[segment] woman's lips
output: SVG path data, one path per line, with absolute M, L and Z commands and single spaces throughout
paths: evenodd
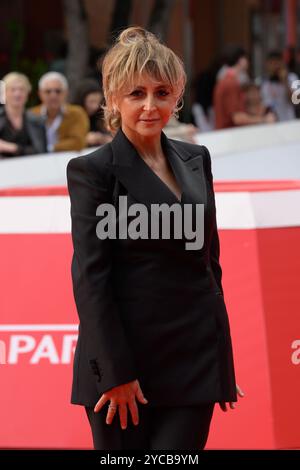
M 159 120 L 160 119 L 140 119 L 140 121 L 145 122 L 155 122 Z

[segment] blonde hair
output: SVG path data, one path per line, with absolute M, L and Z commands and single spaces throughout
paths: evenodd
M 5 84 L 7 86 L 11 85 L 13 82 L 17 81 L 21 81 L 25 86 L 29 95 L 30 91 L 31 93 L 32 87 L 29 80 L 26 75 L 23 74 L 18 72 L 10 72 L 3 77 L 2 80 Z
M 186 75 L 183 63 L 179 57 L 169 48 L 160 42 L 158 38 L 152 33 L 139 26 L 132 26 L 121 32 L 115 43 L 105 55 L 102 65 L 103 89 L 105 103 L 102 107 L 104 111 L 104 118 L 107 129 L 113 132 L 117 130 L 121 124 L 121 115 L 113 109 L 113 99 L 123 88 L 134 85 L 137 75 L 145 73 L 156 80 L 164 82 L 170 86 L 177 99 L 177 104 L 174 112 L 176 113 L 183 107 L 183 95 L 186 82 Z

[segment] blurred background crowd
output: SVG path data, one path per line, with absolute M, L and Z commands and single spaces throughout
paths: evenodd
M 129 25 L 140 25 L 154 32 L 184 60 L 188 78 L 183 108 L 177 120 L 173 117 L 165 128 L 167 136 L 194 142 L 196 133 L 207 132 L 240 126 L 287 121 L 300 118 L 300 105 L 291 97 L 300 86 L 300 49 L 297 40 L 300 34 L 300 0 L 73 0 L 2 0 L 0 20 L 1 33 L 0 56 L 1 99 L 0 112 L 0 159 L 51 152 L 69 151 L 98 146 L 110 141 L 113 137 L 104 125 L 102 108 L 103 96 L 101 85 L 101 60 L 117 34 Z

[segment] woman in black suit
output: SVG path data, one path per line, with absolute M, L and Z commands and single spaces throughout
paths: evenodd
M 107 53 L 102 66 L 105 101 L 104 113 L 108 127 L 115 133 L 113 140 L 89 155 L 71 159 L 67 167 L 68 187 L 71 201 L 72 235 L 74 250 L 72 265 L 73 290 L 80 322 L 78 343 L 75 351 L 72 403 L 84 405 L 91 427 L 95 449 L 204 449 L 215 403 L 219 403 L 224 410 L 233 406 L 238 394 L 243 393 L 236 387 L 229 325 L 223 294 L 214 196 L 209 152 L 205 147 L 168 139 L 162 130 L 173 112 L 177 112 L 187 78 L 181 60 L 152 34 L 139 27 L 131 27 L 121 33 L 115 44 Z M 162 228 L 167 216 L 170 223 L 169 228 Z

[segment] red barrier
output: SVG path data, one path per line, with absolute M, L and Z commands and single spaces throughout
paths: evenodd
M 72 247 L 69 229 L 69 205 L 65 188 L 44 188 L 6 192 L 0 200 L 0 281 L 1 285 L 0 308 L 0 343 L 1 393 L 0 412 L 2 425 L 0 431 L 0 447 L 35 448 L 88 448 L 92 445 L 84 409 L 69 404 L 71 381 L 71 362 L 76 341 L 77 317 L 73 298 L 70 274 Z M 300 434 L 298 428 L 300 385 L 299 377 L 300 357 L 300 322 L 299 318 L 300 292 L 299 288 L 300 256 L 299 242 L 300 230 L 296 213 L 288 207 L 291 223 L 285 218 L 284 226 L 280 226 L 281 214 L 277 217 L 279 223 L 273 223 L 276 213 L 272 214 L 272 225 L 268 222 L 269 210 L 264 201 L 282 192 L 283 198 L 288 192 L 297 209 L 300 198 L 299 182 L 275 182 L 272 189 L 268 181 L 264 191 L 261 183 L 240 183 L 234 184 L 220 183 L 222 188 L 216 184 L 217 199 L 221 220 L 219 224 L 224 291 L 230 319 L 235 355 L 237 378 L 246 395 L 239 403 L 236 410 L 225 413 L 216 408 L 207 448 L 300 448 Z M 255 196 L 254 227 L 238 227 L 249 207 L 242 198 L 250 193 Z M 228 210 L 228 219 L 232 221 L 232 211 L 236 211 L 234 230 L 226 220 Z M 260 220 L 266 222 L 268 228 L 261 228 Z M 236 206 L 231 206 L 234 200 L 240 200 Z M 46 209 L 40 213 L 41 206 Z

